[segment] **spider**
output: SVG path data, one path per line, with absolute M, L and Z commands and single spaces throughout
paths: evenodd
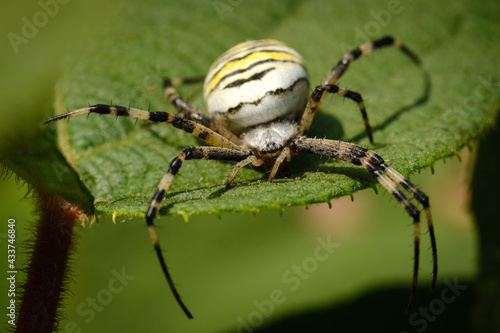
M 431 242 L 433 261 L 433 275 L 431 290 L 435 288 L 437 276 L 437 250 L 428 196 L 390 166 L 376 152 L 353 143 L 335 140 L 312 138 L 306 136 L 316 113 L 327 94 L 336 94 L 356 102 L 360 110 L 369 142 L 373 142 L 373 136 L 362 97 L 359 93 L 339 87 L 337 83 L 353 61 L 378 49 L 390 46 L 395 46 L 419 66 L 420 61 L 416 54 L 392 37 L 387 36 L 374 41 L 366 43 L 346 54 L 331 70 L 321 84 L 315 87 L 310 96 L 308 73 L 303 58 L 293 49 L 279 41 L 267 39 L 242 42 L 227 51 L 212 63 L 204 82 L 204 96 L 210 117 L 204 114 L 179 96 L 175 88 L 184 83 L 192 83 L 196 79 L 165 79 L 164 92 L 169 101 L 180 113 L 176 114 L 168 112 L 153 112 L 127 107 L 99 104 L 52 117 L 43 121 L 43 125 L 62 119 L 90 113 L 107 114 L 146 120 L 156 123 L 166 122 L 199 138 L 211 145 L 184 148 L 171 162 L 168 170 L 160 182 L 145 214 L 145 218 L 153 245 L 163 271 L 175 299 L 188 317 L 193 318 L 176 289 L 165 262 L 154 225 L 154 221 L 161 202 L 184 161 L 192 159 L 206 159 L 232 161 L 236 162 L 225 183 L 228 189 L 239 170 L 248 165 L 259 166 L 264 165 L 268 173 L 269 181 L 276 177 L 278 170 L 296 154 L 307 153 L 331 157 L 357 165 L 361 165 L 398 201 L 413 220 L 414 232 L 414 257 L 412 285 L 407 310 L 411 307 L 416 292 L 419 265 L 420 211 L 403 191 L 408 192 L 425 212 Z

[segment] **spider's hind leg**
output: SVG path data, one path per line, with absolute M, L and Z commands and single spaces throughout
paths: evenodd
M 179 115 L 185 118 L 196 122 L 222 135 L 237 145 L 241 145 L 241 141 L 238 137 L 223 126 L 220 125 L 218 121 L 204 114 L 197 108 L 179 96 L 175 87 L 185 84 L 189 84 L 201 82 L 204 78 L 202 77 L 197 77 L 195 78 L 190 78 L 182 79 L 180 78 L 164 79 L 163 84 L 165 94 L 169 102 L 179 111 Z
M 203 77 L 196 77 L 194 78 L 168 78 L 164 79 L 163 83 L 164 93 L 168 100 L 179 112 L 183 116 L 187 119 L 195 121 L 207 127 L 211 128 L 211 118 L 204 114 L 197 108 L 179 96 L 177 92 L 176 87 L 186 84 L 198 83 L 203 81 Z

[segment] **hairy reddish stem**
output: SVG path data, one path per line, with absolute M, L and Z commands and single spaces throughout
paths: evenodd
M 22 295 L 18 318 L 15 330 L 16 333 L 27 332 L 52 332 L 57 331 L 60 311 L 58 309 L 62 302 L 63 294 L 66 289 L 69 268 L 68 264 L 69 256 L 74 244 L 74 232 L 75 220 L 82 212 L 54 194 L 38 193 L 37 211 L 41 219 L 36 224 L 33 244 L 31 248 L 31 256 L 28 267 L 26 268 L 27 278 Z

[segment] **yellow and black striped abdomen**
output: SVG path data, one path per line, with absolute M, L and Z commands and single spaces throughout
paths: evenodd
M 302 57 L 294 50 L 283 43 L 273 40 L 255 40 L 239 44 L 227 51 L 212 64 L 206 77 L 204 87 L 204 95 L 209 114 L 220 116 L 228 129 L 237 134 L 245 133 L 245 129 L 269 122 L 275 119 L 296 119 L 301 115 L 305 107 L 309 91 L 308 73 Z

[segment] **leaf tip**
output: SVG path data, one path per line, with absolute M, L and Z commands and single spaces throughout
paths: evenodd
M 177 214 L 181 215 L 184 220 L 185 223 L 188 223 L 189 221 L 189 214 L 183 211 L 182 211 Z

